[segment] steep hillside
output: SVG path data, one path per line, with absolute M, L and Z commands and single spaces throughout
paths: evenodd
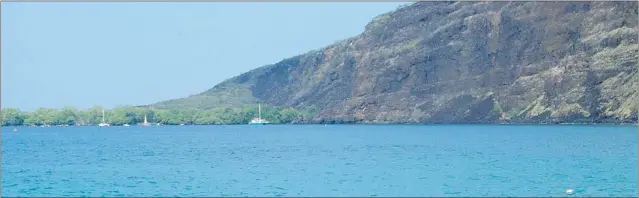
M 230 79 L 198 95 L 154 104 L 157 108 L 173 108 L 190 107 L 207 108 L 259 102 L 280 106 L 300 107 L 313 105 L 322 108 L 315 120 L 319 122 L 390 122 L 396 123 L 417 122 L 435 123 L 554 122 L 632 122 L 637 119 L 639 100 L 638 6 L 636 1 L 622 2 L 420 2 L 377 17 L 367 25 L 362 34 L 327 47 L 256 69 Z

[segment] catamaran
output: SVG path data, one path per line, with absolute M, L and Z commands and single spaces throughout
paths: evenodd
M 249 125 L 264 125 L 269 124 L 269 122 L 261 118 L 261 107 L 259 103 L 258 105 L 258 116 L 257 118 L 253 118 L 249 123 Z
M 99 124 L 97 125 L 101 127 L 107 126 L 111 126 L 109 124 L 105 122 L 105 111 L 106 110 L 102 109 L 102 122 Z

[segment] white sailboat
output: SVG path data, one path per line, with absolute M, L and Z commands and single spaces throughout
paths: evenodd
M 97 125 L 101 127 L 110 126 L 109 124 L 105 122 L 105 111 L 106 110 L 102 109 L 102 122 L 99 124 Z
M 258 104 L 258 116 L 257 118 L 253 118 L 249 123 L 249 125 L 265 125 L 269 123 L 269 122 L 261 118 L 261 106 L 262 105 Z

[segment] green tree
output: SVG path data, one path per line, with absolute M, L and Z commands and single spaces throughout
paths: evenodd
M 308 106 L 310 107 L 303 108 L 300 113 L 301 113 L 302 120 L 307 121 L 312 121 L 312 120 L 319 112 L 319 108 L 318 108 L 314 106 Z
M 78 111 L 76 108 L 72 107 L 65 107 L 58 111 L 56 113 L 55 124 L 75 125 L 78 120 Z
M 295 122 L 299 120 L 300 112 L 292 108 L 287 108 L 280 111 L 280 119 L 282 123 L 290 123 Z
M 38 108 L 33 112 L 32 116 L 34 116 L 34 121 L 36 125 L 52 125 L 56 124 L 57 118 L 57 111 L 56 109 L 46 108 Z
M 149 122 L 169 125 L 188 124 L 200 124 L 204 125 L 213 124 L 246 124 L 253 118 L 258 116 L 257 105 L 246 105 L 235 107 L 219 107 L 206 110 L 193 108 L 185 109 L 160 109 L 126 106 L 119 106 L 105 112 L 106 122 L 113 125 L 132 124 L 140 123 L 144 121 L 144 114 Z M 2 109 L 2 126 L 15 125 L 56 125 L 65 124 L 69 125 L 78 124 L 97 124 L 102 122 L 102 107 L 96 106 L 85 110 L 79 110 L 73 107 L 65 107 L 59 110 L 48 108 L 39 108 L 32 112 L 22 112 L 18 109 Z M 319 110 L 313 107 L 300 110 L 293 108 L 284 108 L 267 105 L 262 105 L 262 118 L 272 123 L 289 123 L 298 122 L 302 120 L 311 120 Z
M 86 116 L 84 119 L 87 124 L 91 124 L 94 125 L 98 124 L 102 122 L 102 113 L 103 107 L 97 106 L 95 106 L 87 110 L 84 116 Z
M 222 121 L 217 112 L 213 110 L 203 110 L 198 112 L 197 119 L 195 120 L 195 124 L 201 125 L 220 124 L 222 123 Z
M 156 115 L 157 122 L 168 125 L 174 125 L 183 123 L 183 118 L 180 117 L 180 113 L 179 110 L 173 109 L 171 110 L 158 110 L 155 115 Z
M 7 109 L 2 109 L 2 126 L 17 126 L 22 125 L 24 124 L 25 116 L 19 109 L 11 108 L 5 108 Z
M 25 117 L 23 125 L 38 125 L 37 118 L 33 112 L 25 112 L 23 113 Z
M 109 119 L 106 121 L 110 124 L 114 125 L 133 124 L 137 123 L 137 116 L 134 109 L 132 107 L 128 106 L 119 106 L 111 110 L 107 111 L 107 116 L 105 116 Z

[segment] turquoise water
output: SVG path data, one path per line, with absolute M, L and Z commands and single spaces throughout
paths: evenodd
M 637 196 L 637 150 L 638 131 L 636 126 L 511 126 L 469 125 L 408 126 L 397 125 L 269 125 L 265 126 L 183 126 L 113 127 L 19 128 L 19 132 L 12 132 L 12 128 L 2 128 L 2 196 L 566 196 L 565 190 L 571 188 L 576 192 L 571 196 Z

